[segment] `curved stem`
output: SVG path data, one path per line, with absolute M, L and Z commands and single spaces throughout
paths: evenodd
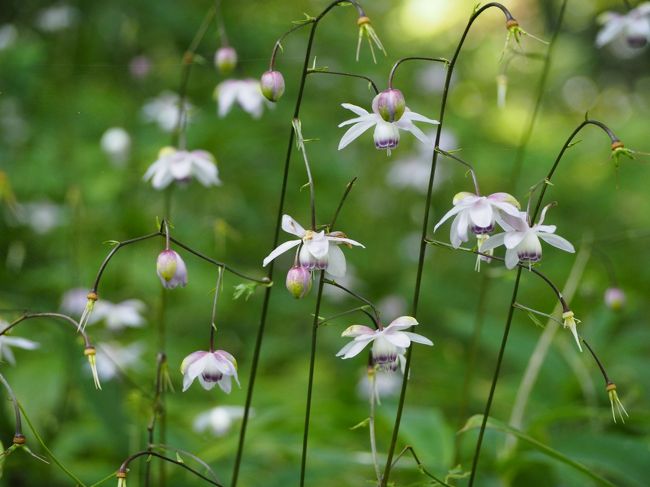
M 376 321 L 375 317 L 366 311 L 366 308 L 370 306 L 364 305 L 341 312 L 319 321 L 319 326 L 321 326 L 328 322 L 333 320 L 359 311 L 362 312 L 371 319 L 371 321 L 376 327 Z
M 605 132 L 612 144 L 619 142 L 621 141 L 608 126 L 597 120 L 586 119 L 580 124 L 574 130 L 565 142 L 554 162 L 545 180 L 549 184 L 566 150 L 570 147 L 573 140 L 582 129 L 590 125 L 596 126 Z M 531 217 L 531 221 L 535 221 L 539 213 L 548 184 L 542 184 L 543 186 L 540 192 L 533 215 Z
M 305 483 L 308 441 L 310 421 L 314 374 L 319 314 L 322 300 L 322 294 L 325 281 L 325 271 L 321 269 L 315 307 L 314 316 L 312 327 L 312 333 L 310 359 L 306 405 L 301 458 L 300 483 L 300 487 L 304 487 Z
M 357 180 L 357 177 L 354 177 L 346 186 L 346 188 L 342 196 L 336 209 L 333 217 L 331 221 L 329 229 L 333 230 L 341 210 L 349 194 Z
M 9 396 L 12 402 L 15 418 L 15 437 L 23 437 L 22 427 L 21 414 L 18 401 L 12 388 L 4 376 L 0 372 L 0 381 L 6 389 Z
M 325 74 L 362 79 L 368 82 L 372 87 L 376 94 L 380 93 L 374 81 L 369 77 L 362 75 L 350 73 L 334 71 L 327 70 L 313 69 L 309 69 L 307 74 Z
M 472 177 L 473 182 L 477 196 L 481 195 L 475 171 L 473 166 L 469 163 L 449 152 L 443 150 L 439 148 L 436 148 L 435 151 L 458 162 L 468 168 L 469 171 Z
M 333 280 L 328 279 L 324 279 L 325 283 L 340 289 L 344 291 L 356 299 L 364 303 L 372 309 L 375 316 L 374 316 L 373 320 L 378 328 L 381 328 L 378 311 L 375 305 L 370 301 L 357 293 L 338 283 Z
M 259 360 L 266 324 L 272 288 L 269 284 L 273 282 L 274 260 L 268 265 L 267 284 L 263 301 L 259 325 L 254 348 L 244 410 L 232 476 L 231 487 L 236 487 L 239 475 L 248 423 Z M 305 52 L 301 77 L 292 119 L 299 118 L 309 66 L 309 62 L 316 32 L 319 22 L 332 8 L 341 3 L 347 2 L 355 6 L 360 16 L 363 14 L 363 10 L 357 2 L 349 0 L 335 0 L 312 22 Z M 275 249 L 278 245 L 284 208 L 293 143 L 295 132 L 292 125 L 289 135 L 283 171 L 283 175 L 276 219 L 273 242 L 271 249 Z
M 436 477 L 427 470 L 421 462 L 419 458 L 416 454 L 412 446 L 406 446 L 396 457 L 393 463 L 393 468 L 401 458 L 408 452 L 410 453 L 417 465 L 419 470 L 425 475 L 444 487 L 452 487 L 447 483 L 440 479 Z
M 273 71 L 275 67 L 275 62 L 278 50 L 282 47 L 282 41 L 288 36 L 294 32 L 305 26 L 313 24 L 315 22 L 314 18 L 294 26 L 283 34 L 278 39 L 275 43 L 272 52 L 269 65 L 269 70 Z
M 78 322 L 69 316 L 64 314 L 51 312 L 43 312 L 33 313 L 27 312 L 12 322 L 4 329 L 0 331 L 0 336 L 4 335 L 20 323 L 27 320 L 37 318 L 55 318 L 63 320 L 73 326 L 82 336 L 84 340 L 85 348 L 92 347 L 92 344 L 87 334 L 84 330 L 79 330 L 79 326 Z
M 507 21 L 514 19 L 507 8 L 497 2 L 490 2 L 477 10 L 472 14 L 463 33 L 452 58 L 448 65 L 440 108 L 439 123 L 435 137 L 434 148 L 439 148 L 444 120 L 453 72 L 466 38 L 475 20 L 484 12 L 493 7 L 502 11 Z M 428 228 L 433 189 L 438 157 L 438 153 L 435 149 L 433 153 L 422 224 L 420 247 L 412 305 L 412 316 L 416 318 L 418 308 L 426 248 L 426 237 Z M 387 487 L 392 466 L 392 462 L 397 442 L 406 393 L 407 379 L 410 368 L 412 350 L 409 346 L 407 351 L 405 367 L 395 421 L 382 480 L 381 487 Z
M 151 408 L 152 410 L 152 416 L 147 427 L 148 440 L 147 443 L 147 451 L 151 451 L 154 444 L 154 436 L 156 424 L 158 419 L 164 412 L 163 396 L 164 392 L 163 387 L 163 371 L 166 364 L 166 356 L 164 352 L 159 352 L 157 356 L 157 362 L 154 395 Z M 151 462 L 147 462 L 145 472 L 145 486 L 150 485 L 151 469 Z
M 186 465 L 185 463 L 177 461 L 158 453 L 149 450 L 145 450 L 131 455 L 123 462 L 118 471 L 120 473 L 126 474 L 128 470 L 128 465 L 134 460 L 143 456 L 150 456 L 158 458 L 164 461 L 183 468 L 203 480 L 218 487 L 224 487 L 223 485 L 205 476 L 196 470 Z
M 210 341 L 209 350 L 211 353 L 214 352 L 214 340 L 215 336 L 216 328 L 215 320 L 216 316 L 217 305 L 222 285 L 223 272 L 223 268 L 220 266 L 216 283 L 215 294 L 213 302 L 211 318 L 210 325 Z
M 391 89 L 393 88 L 393 80 L 396 73 L 398 67 L 403 63 L 407 61 L 418 60 L 424 61 L 439 62 L 448 65 L 450 61 L 444 58 L 425 57 L 413 56 L 409 57 L 405 57 L 400 59 L 395 62 L 390 72 L 388 80 L 388 88 Z
M 606 383 L 608 385 L 612 383 L 602 363 L 592 348 L 589 344 L 585 339 L 581 337 L 581 340 L 585 345 L 596 362 Z
M 307 154 L 301 129 L 301 122 L 297 117 L 292 122 L 293 127 L 296 134 L 297 145 L 303 156 L 310 192 L 311 227 L 314 232 L 316 229 L 316 213 L 315 190 L 314 182 Z
M 549 43 L 537 90 L 537 96 L 534 107 L 529 119 L 528 123 L 521 136 L 514 160 L 511 176 L 511 186 L 516 188 L 527 147 L 528 147 L 543 100 L 550 70 L 552 55 L 564 18 L 568 0 L 563 0 L 560 9 L 556 23 L 556 25 Z

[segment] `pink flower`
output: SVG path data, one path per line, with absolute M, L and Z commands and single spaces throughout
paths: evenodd
M 229 394 L 231 390 L 231 378 L 233 377 L 239 386 L 237 371 L 237 363 L 234 357 L 226 351 L 221 350 L 217 350 L 213 352 L 201 351 L 193 352 L 184 359 L 181 365 L 181 372 L 184 376 L 183 383 L 183 391 L 187 390 L 197 377 L 200 383 L 205 390 L 211 390 L 217 383 L 224 392 Z

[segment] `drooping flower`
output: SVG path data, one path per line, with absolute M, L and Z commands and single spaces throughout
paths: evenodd
M 531 226 L 526 212 L 519 212 L 519 216 L 516 217 L 506 213 L 499 215 L 496 219 L 506 232 L 492 236 L 481 246 L 483 253 L 505 244 L 506 250 L 505 259 L 507 269 L 513 269 L 519 262 L 531 264 L 540 260 L 542 256 L 542 250 L 540 239 L 557 248 L 572 253 L 576 252 L 573 245 L 565 239 L 555 234 L 556 226 L 543 224 L 547 210 L 551 205 L 547 205 L 542 211 L 539 222 Z
M 563 328 L 568 328 L 571 332 L 575 340 L 579 350 L 582 352 L 582 349 L 579 336 L 577 332 L 577 324 L 581 322 L 575 318 L 574 314 L 570 309 L 562 314 L 563 324 Z
M 371 113 L 361 107 L 347 103 L 342 104 L 342 107 L 355 113 L 357 117 L 345 121 L 339 124 L 339 127 L 352 125 L 345 133 L 341 139 L 338 147 L 340 151 L 369 129 L 374 126 L 374 140 L 376 149 L 386 149 L 388 153 L 398 145 L 400 138 L 399 129 L 410 132 L 423 143 L 429 145 L 433 144 L 432 140 L 423 133 L 413 122 L 420 122 L 436 124 L 440 122 L 428 118 L 414 112 L 405 106 L 403 115 L 396 122 L 388 122 L 383 119 L 379 111 L 378 104 L 379 94 L 373 100 Z
M 130 136 L 126 130 L 120 127 L 111 127 L 104 132 L 100 141 L 101 148 L 108 157 L 111 162 L 119 166 L 124 164 L 128 158 L 131 145 L 131 140 Z
M 14 354 L 10 347 L 15 347 L 26 350 L 36 350 L 40 345 L 36 342 L 23 338 L 4 335 L 0 335 L 0 361 L 6 360 L 10 365 L 15 365 L 16 363 Z M 4 330 L 10 325 L 5 321 L 0 319 L 0 331 Z
M 404 113 L 406 108 L 404 96 L 400 90 L 391 88 L 380 92 L 377 96 L 377 110 L 384 121 L 391 122 L 395 122 L 399 120 Z
M 261 91 L 265 98 L 271 102 L 277 102 L 283 94 L 285 90 L 285 82 L 282 74 L 278 71 L 266 71 L 262 76 L 260 82 Z
M 597 35 L 596 42 L 597 47 L 601 47 L 614 41 L 617 39 L 626 41 L 629 47 L 638 49 L 646 46 L 650 38 L 650 2 L 645 2 L 625 14 L 620 14 L 612 12 L 605 12 L 599 16 L 598 21 L 603 26 Z
M 210 431 L 214 436 L 219 437 L 226 435 L 235 421 L 244 417 L 244 408 L 240 406 L 217 406 L 198 415 L 195 419 L 193 425 L 193 429 L 199 433 L 206 431 Z
M 625 423 L 625 419 L 624 415 L 629 418 L 629 416 L 618 396 L 617 392 L 617 388 L 616 384 L 611 381 L 607 383 L 606 388 L 610 402 L 613 419 L 615 424 L 617 422 L 616 417 L 617 412 L 622 423 Z
M 373 60 L 376 64 L 376 59 L 374 47 L 376 47 L 386 55 L 387 55 L 386 51 L 371 23 L 370 18 L 362 14 L 357 21 L 359 28 L 356 56 L 356 61 L 360 60 L 359 59 L 360 48 L 364 37 L 367 39 Z
M 380 405 L 382 397 L 386 397 L 395 396 L 399 394 L 401 387 L 402 381 L 400 377 L 394 374 L 381 370 L 376 370 L 374 366 L 368 368 L 367 373 L 364 374 L 357 386 L 357 392 L 359 396 L 369 399 L 374 394 L 376 400 Z
M 232 79 L 226 80 L 219 84 L 215 89 L 214 95 L 218 103 L 218 115 L 223 118 L 229 113 L 236 101 L 242 109 L 256 119 L 260 118 L 263 112 L 264 104 L 265 99 L 262 94 L 259 81 L 251 78 L 240 80 Z
M 197 377 L 201 385 L 205 390 L 210 390 L 217 384 L 225 393 L 230 393 L 231 389 L 231 380 L 233 377 L 239 386 L 237 374 L 237 363 L 234 357 L 226 351 L 221 350 L 217 350 L 213 352 L 203 351 L 193 352 L 184 359 L 181 365 L 181 372 L 184 376 L 183 383 L 183 391 L 187 390 Z
M 200 150 L 189 151 L 176 149 L 172 147 L 165 147 L 158 153 L 158 158 L 147 170 L 143 178 L 145 181 L 150 180 L 154 189 L 161 190 L 169 186 L 172 182 L 183 183 L 189 182 L 192 178 L 196 178 L 205 187 L 220 185 L 221 181 L 218 176 L 218 171 L 214 157 L 206 151 Z
M 626 300 L 626 296 L 623 290 L 617 287 L 611 287 L 606 290 L 604 296 L 604 300 L 607 307 L 615 311 L 621 310 L 625 304 Z
M 500 192 L 485 196 L 467 192 L 461 192 L 456 194 L 453 200 L 454 207 L 444 215 L 434 228 L 434 233 L 446 221 L 453 216 L 455 216 L 451 226 L 450 241 L 453 247 L 457 248 L 464 242 L 469 241 L 469 231 L 478 236 L 491 233 L 494 229 L 497 216 L 502 213 L 515 217 L 519 217 L 519 203 L 514 197 L 507 193 Z
M 332 232 L 326 235 L 325 231 L 317 232 L 313 230 L 306 230 L 290 216 L 285 214 L 282 219 L 282 229 L 286 232 L 299 237 L 299 239 L 285 242 L 272 251 L 263 261 L 264 267 L 280 255 L 300 245 L 299 258 L 300 265 L 308 270 L 325 269 L 331 276 L 338 277 L 345 275 L 346 267 L 345 257 L 339 246 L 343 244 L 365 248 L 362 244 L 346 237 L 342 232 Z
M 104 300 L 97 302 L 92 323 L 98 321 L 104 321 L 108 329 L 112 331 L 119 331 L 129 327 L 138 328 L 143 326 L 146 321 L 142 314 L 147 307 L 143 301 L 136 299 L 130 299 L 118 303 L 114 303 Z
M 342 333 L 342 337 L 352 337 L 354 340 L 345 345 L 335 356 L 345 359 L 351 358 L 359 354 L 372 341 L 372 362 L 381 370 L 397 371 L 399 361 L 403 362 L 406 350 L 413 342 L 431 346 L 434 344 L 426 337 L 405 330 L 419 324 L 415 318 L 408 316 L 403 316 L 394 320 L 386 327 L 375 330 L 363 325 L 353 325 L 349 327 Z
M 226 75 L 230 74 L 236 66 L 238 58 L 237 53 L 235 49 L 229 46 L 225 46 L 218 49 L 215 54 L 214 60 L 215 65 L 221 74 Z
M 178 253 L 170 249 L 166 249 L 161 252 L 157 259 L 157 273 L 163 286 L 168 289 L 172 289 L 178 287 L 186 287 L 188 280 L 188 275 L 186 266 L 183 260 Z
M 143 107 L 142 111 L 144 118 L 148 121 L 157 123 L 160 129 L 166 132 L 171 132 L 175 130 L 179 121 L 179 110 L 181 107 L 185 123 L 190 122 L 193 109 L 193 105 L 189 101 L 185 100 L 180 108 L 180 99 L 179 95 L 170 91 L 164 91 L 158 97 L 148 100 Z
M 116 342 L 100 343 L 96 352 L 97 358 L 97 369 L 98 375 L 102 380 L 107 381 L 116 377 L 120 371 L 131 369 L 136 369 L 141 362 L 141 358 L 144 351 L 144 343 L 137 342 L 125 345 Z

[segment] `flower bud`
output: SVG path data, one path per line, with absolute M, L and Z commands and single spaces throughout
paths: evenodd
M 396 148 L 399 142 L 400 136 L 397 126 L 392 123 L 383 121 L 378 121 L 374 133 L 374 137 L 375 147 L 378 149 L 385 149 L 389 150 Z
M 376 97 L 376 103 L 377 113 L 387 122 L 396 122 L 401 118 L 405 110 L 405 100 L 401 91 L 397 89 L 388 89 L 383 91 L 378 95 Z
M 172 289 L 179 286 L 184 287 L 188 281 L 187 269 L 184 262 L 178 253 L 170 249 L 166 249 L 160 253 L 157 259 L 157 272 L 162 284 L 165 288 Z
M 262 93 L 270 102 L 277 102 L 283 94 L 285 89 L 285 82 L 282 74 L 278 71 L 267 71 L 262 75 L 260 83 Z
M 286 283 L 286 288 L 296 299 L 300 299 L 306 296 L 309 292 L 312 286 L 311 272 L 303 266 L 294 266 L 287 272 Z
M 216 52 L 214 57 L 214 61 L 215 65 L 221 74 L 226 75 L 230 74 L 236 66 L 238 58 L 237 53 L 235 49 L 231 47 L 220 47 Z
M 606 306 L 612 310 L 617 311 L 621 310 L 625 304 L 626 300 L 626 296 L 623 290 L 619 288 L 615 287 L 611 287 L 606 290 L 604 295 L 604 299 Z

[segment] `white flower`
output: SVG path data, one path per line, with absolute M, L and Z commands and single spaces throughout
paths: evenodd
M 118 331 L 130 327 L 138 328 L 143 326 L 146 322 L 142 314 L 146 308 L 145 302 L 135 299 L 131 299 L 117 303 L 113 303 L 103 300 L 96 301 L 93 317 L 95 322 L 102 320 L 105 322 L 107 328 L 113 331 Z
M 64 216 L 63 208 L 59 205 L 46 201 L 16 204 L 16 217 L 19 223 L 29 226 L 36 234 L 45 235 L 57 227 L 63 224 Z
M 433 124 L 438 124 L 438 122 L 411 111 L 407 106 L 404 113 L 397 122 L 386 122 L 379 113 L 377 103 L 379 94 L 372 101 L 372 113 L 358 106 L 347 103 L 341 105 L 358 116 L 340 123 L 339 127 L 352 125 L 345 133 L 341 139 L 338 147 L 339 151 L 344 148 L 370 128 L 375 126 L 374 136 L 375 148 L 380 149 L 385 149 L 389 152 L 398 145 L 400 137 L 399 130 L 404 130 L 410 132 L 423 143 L 432 146 L 433 141 L 422 132 L 413 122 L 416 121 Z
M 204 389 L 211 390 L 217 383 L 225 393 L 230 393 L 231 389 L 231 376 L 239 384 L 237 373 L 237 363 L 234 357 L 226 351 L 221 350 L 217 350 L 213 352 L 201 351 L 194 352 L 186 357 L 181 364 L 181 371 L 184 375 L 183 384 L 183 391 L 186 391 L 197 377 L 200 383 Z
M 299 237 L 299 239 L 285 242 L 272 251 L 263 261 L 263 266 L 267 265 L 278 256 L 297 246 L 302 245 L 299 252 L 300 265 L 311 270 L 318 269 L 326 269 L 329 274 L 335 277 L 345 276 L 346 266 L 345 256 L 339 247 L 340 243 L 365 248 L 362 244 L 348 238 L 341 232 L 332 232 L 326 235 L 324 231 L 318 232 L 311 230 L 306 230 L 290 216 L 285 214 L 282 219 L 282 229 L 286 232 Z
M 16 27 L 12 24 L 5 24 L 0 27 L 0 51 L 10 48 L 15 42 L 17 38 L 18 34 Z
M 373 393 L 378 401 L 382 397 L 395 396 L 399 394 L 401 388 L 402 380 L 399 376 L 385 371 L 374 371 L 374 390 L 368 373 L 364 374 L 357 386 L 357 391 L 358 395 L 364 398 L 370 398 Z
M 240 406 L 218 406 L 198 415 L 195 419 L 193 425 L 193 429 L 199 433 L 206 431 L 210 431 L 215 437 L 222 437 L 229 431 L 234 421 L 243 418 L 244 412 L 244 408 Z
M 6 360 L 9 364 L 14 365 L 16 364 L 15 358 L 13 352 L 10 347 L 15 347 L 27 350 L 34 350 L 40 346 L 38 343 L 24 338 L 1 335 L 0 338 L 0 362 Z M 0 319 L 0 331 L 4 330 L 10 325 L 5 321 Z
M 599 48 L 616 40 L 625 40 L 630 47 L 635 48 L 640 48 L 645 46 L 650 38 L 650 2 L 645 2 L 623 15 L 612 12 L 606 12 L 600 15 L 598 20 L 603 26 L 599 32 L 596 39 L 596 44 Z
M 152 186 L 156 189 L 161 190 L 169 186 L 172 182 L 185 183 L 195 178 L 203 185 L 207 187 L 213 185 L 220 185 L 221 182 L 218 176 L 218 170 L 213 156 L 206 151 L 200 150 L 186 151 L 188 150 L 180 150 L 170 147 L 164 147 L 159 153 L 158 158 L 148 169 L 143 178 L 145 180 L 151 180 Z
M 236 101 L 242 109 L 256 119 L 260 118 L 263 112 L 265 100 L 260 87 L 260 81 L 250 78 L 241 80 L 230 79 L 224 81 L 216 86 L 214 94 L 218 104 L 218 115 L 223 118 L 229 113 Z
M 468 232 L 470 231 L 476 235 L 484 235 L 493 231 L 497 216 L 501 213 L 508 214 L 514 217 L 519 217 L 519 204 L 515 198 L 507 193 L 495 193 L 486 197 L 467 192 L 462 192 L 455 195 L 453 202 L 454 207 L 444 215 L 434 228 L 434 232 L 446 221 L 453 216 L 455 216 L 451 226 L 450 240 L 454 248 L 458 248 L 461 244 L 469 240 Z
M 170 91 L 163 91 L 157 98 L 151 99 L 144 105 L 142 110 L 145 120 L 157 123 L 161 130 L 168 132 L 174 131 L 179 121 L 179 110 L 180 98 L 177 94 Z M 183 115 L 186 122 L 189 122 L 193 108 L 190 102 L 186 100 L 183 107 Z
M 102 149 L 114 164 L 118 165 L 122 165 L 128 158 L 131 145 L 131 140 L 130 136 L 126 130 L 120 127 L 113 127 L 106 130 L 102 135 L 100 143 Z
M 144 343 L 136 342 L 126 346 L 116 342 L 109 343 L 103 343 L 99 345 L 96 351 L 96 365 L 98 374 L 101 379 L 107 381 L 119 375 L 120 371 L 137 368 L 141 362 L 141 357 L 144 351 Z
M 48 32 L 54 32 L 63 30 L 74 25 L 78 19 L 79 13 L 77 9 L 68 5 L 61 4 L 49 7 L 39 11 L 36 21 L 36 25 L 42 30 Z
M 336 355 L 346 359 L 352 358 L 360 353 L 369 343 L 373 342 L 372 351 L 373 364 L 381 370 L 397 370 L 399 360 L 404 366 L 404 355 L 408 347 L 414 342 L 432 346 L 434 344 L 428 338 L 411 332 L 402 331 L 418 324 L 415 318 L 408 316 L 402 316 L 391 322 L 387 327 L 375 330 L 363 325 L 353 325 L 349 327 L 341 334 L 345 337 L 353 337 L 354 340 L 345 345 Z
M 538 223 L 530 226 L 527 212 L 520 212 L 517 218 L 505 213 L 497 220 L 506 232 L 492 236 L 482 245 L 481 251 L 486 252 L 504 244 L 506 248 L 505 260 L 507 269 L 513 269 L 520 262 L 529 264 L 539 261 L 542 256 L 542 250 L 540 239 L 557 248 L 572 253 L 576 252 L 573 245 L 565 239 L 555 234 L 556 225 L 542 225 L 547 211 L 551 205 L 547 205 L 542 212 Z

